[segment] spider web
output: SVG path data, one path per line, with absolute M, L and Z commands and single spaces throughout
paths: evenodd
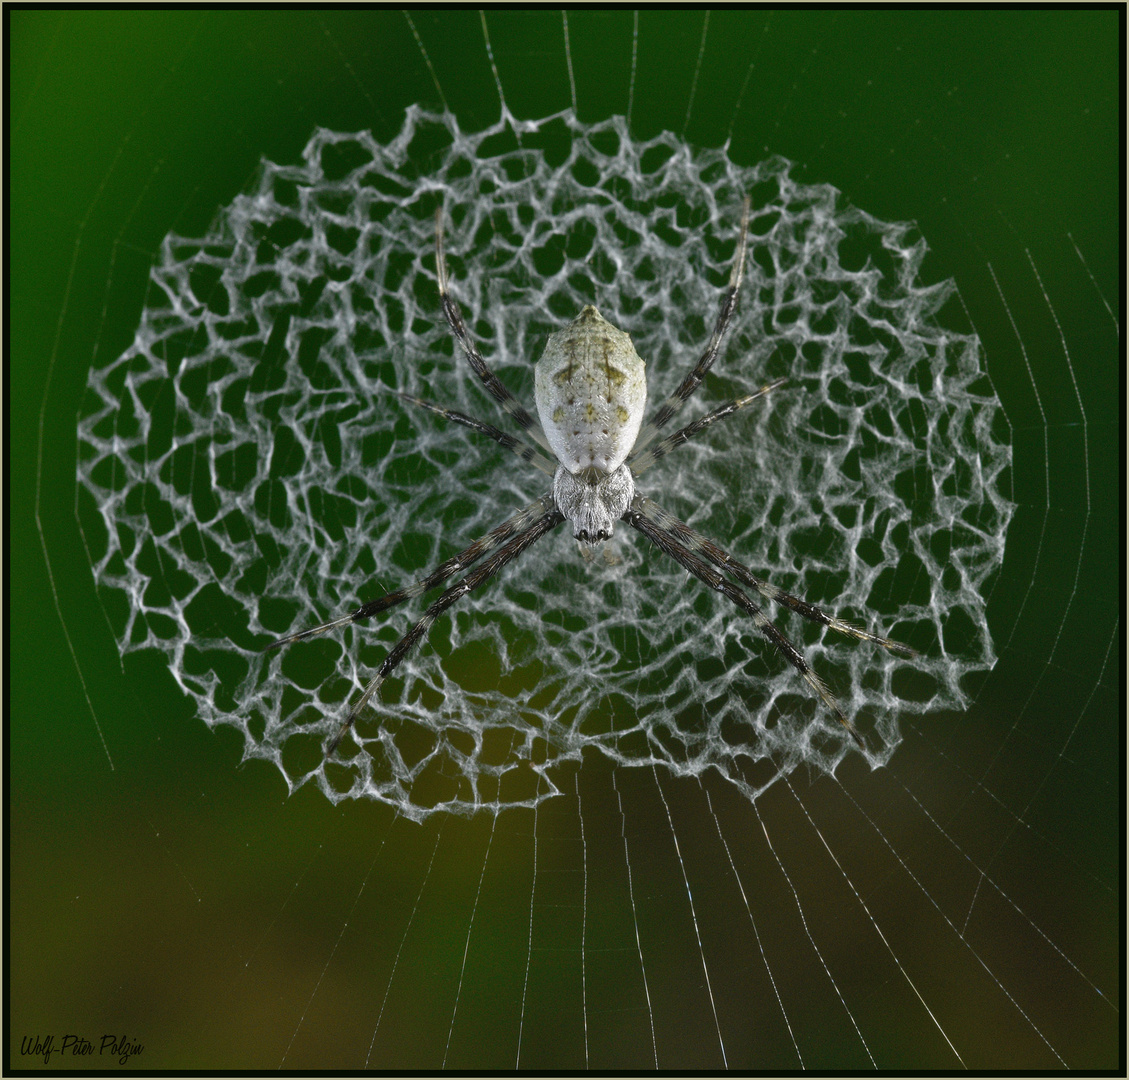
M 487 397 L 449 340 L 427 255 L 437 200 L 456 223 L 450 242 L 458 294 L 501 377 L 530 400 L 530 368 L 548 333 L 587 303 L 598 303 L 639 340 L 662 398 L 671 392 L 706 335 L 731 255 L 732 210 L 753 193 L 748 292 L 717 377 L 716 403 L 783 375 L 792 383 L 718 437 L 697 439 L 647 476 L 667 506 L 724 542 L 771 582 L 858 619 L 888 610 L 924 657 L 913 664 L 824 640 L 809 645 L 814 664 L 842 688 L 845 708 L 878 736 L 872 763 L 884 763 L 899 739 L 897 716 L 963 706 L 962 679 L 995 663 L 985 610 L 990 578 L 1001 564 L 1011 505 L 998 487 L 1011 455 L 975 336 L 942 329 L 933 318 L 954 289 L 917 281 L 926 245 L 911 226 L 883 224 L 843 202 L 833 187 L 797 184 L 783 159 L 741 169 L 722 152 L 696 153 L 669 133 L 637 144 L 622 117 L 585 128 L 571 114 L 464 135 L 454 117 L 409 109 L 399 136 L 383 147 L 369 134 L 314 133 L 299 167 L 265 163 L 260 181 L 201 238 L 167 237 L 134 344 L 112 363 L 91 371 L 92 411 L 80 421 L 80 481 L 102 521 L 87 532 L 97 583 L 129 599 L 118 647 L 162 650 L 205 722 L 239 727 L 246 757 L 273 760 L 293 789 L 314 777 L 327 796 L 378 797 L 407 816 L 531 805 L 559 793 L 555 767 L 595 748 L 625 767 L 659 764 L 685 777 L 716 767 L 751 797 L 802 762 L 831 772 L 847 750 L 845 732 L 811 701 L 789 667 L 766 653 L 749 624 L 680 584 L 680 568 L 621 539 L 617 564 L 577 574 L 558 565 L 577 554 L 561 537 L 537 547 L 476 605 L 431 630 L 433 647 L 409 659 L 383 693 L 343 780 L 321 751 L 382 653 L 419 615 L 413 611 L 331 641 L 263 654 L 263 643 L 328 618 L 447 558 L 543 492 L 546 478 L 513 469 L 496 446 L 464 448 L 464 433 L 406 412 L 392 388 L 481 414 Z M 153 420 L 171 396 L 172 426 Z
M 12 1064 L 25 1032 L 129 1030 L 145 1067 L 427 1068 L 1116 1068 L 1120 1051 L 1120 615 L 1111 583 L 1117 563 L 1117 229 L 1097 210 L 1116 198 L 1116 72 L 1113 17 L 1095 13 L 961 27 L 923 16 L 727 13 L 486 15 L 297 14 L 279 29 L 249 13 L 172 16 L 148 53 L 111 16 L 36 15 L 46 59 L 30 73 L 14 50 L 13 263 L 13 460 L 12 928 Z M 440 623 L 360 732 L 369 754 L 320 772 L 322 736 L 423 605 L 263 661 L 253 649 L 410 579 L 540 493 L 544 480 L 501 451 L 392 397 L 404 389 L 498 421 L 443 328 L 435 297 L 430 213 L 445 197 L 454 290 L 488 359 L 525 401 L 543 337 L 589 300 L 632 335 L 648 366 L 652 408 L 700 353 L 729 270 L 741 191 L 753 179 L 759 258 L 722 356 L 687 418 L 778 375 L 789 384 L 645 473 L 640 487 L 777 583 L 923 650 L 919 665 L 779 619 L 865 730 L 871 760 L 850 749 L 795 678 L 731 609 L 621 529 L 618 566 L 585 566 L 564 534 L 552 536 Z M 536 187 L 579 144 L 589 159 L 645 162 L 585 218 Z M 865 365 L 813 316 L 830 281 L 866 312 L 893 303 L 892 332 L 848 322 Z M 28 185 L 40 128 L 64 139 L 93 182 Z M 371 223 L 379 252 L 348 236 L 350 208 L 399 202 L 375 174 L 432 186 Z M 135 101 L 122 128 L 105 129 L 54 103 L 80 82 L 96 103 Z M 273 203 L 314 231 L 241 248 Z M 90 54 L 127 87 L 73 78 L 64 57 Z M 196 73 L 206 59 L 239 72 L 238 102 Z M 522 777 L 512 790 L 483 781 L 485 749 Z M 432 141 L 391 162 L 387 149 L 414 123 Z M 31 248 L 66 253 L 42 278 L 23 273 Z M 300 210 L 299 192 L 328 197 L 353 181 L 349 198 Z M 795 318 L 771 284 L 795 270 Z M 266 115 L 286 116 L 287 139 L 259 134 Z M 474 192 L 469 179 L 504 163 L 497 185 Z M 591 196 L 601 171 L 568 178 Z M 955 523 L 1007 547 L 972 545 Z M 862 493 L 890 500 L 885 524 Z M 670 171 L 671 206 L 654 193 Z M 857 503 L 858 538 L 841 518 Z M 395 93 L 381 79 L 411 68 Z M 53 205 L 74 187 L 73 214 Z

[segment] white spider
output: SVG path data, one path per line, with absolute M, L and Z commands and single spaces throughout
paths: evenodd
M 628 335 L 612 325 L 590 304 L 565 328 L 551 335 L 535 370 L 535 394 L 540 425 L 505 387 L 479 354 L 449 289 L 443 243 L 442 206 L 436 213 L 437 282 L 444 315 L 476 375 L 500 405 L 532 440 L 554 456 L 555 462 L 529 442 L 469 416 L 405 394 L 400 398 L 485 434 L 553 478 L 552 489 L 418 581 L 361 606 L 350 614 L 272 642 L 271 649 L 362 620 L 432 589 L 481 560 L 480 565 L 441 595 L 390 652 L 325 750 L 331 756 L 368 701 L 442 613 L 566 520 L 586 556 L 611 538 L 618 519 L 638 530 L 695 576 L 750 615 L 758 629 L 813 688 L 861 749 L 866 746 L 822 680 L 744 590 L 724 575 L 804 617 L 861 640 L 871 641 L 905 656 L 916 656 L 915 650 L 834 617 L 760 579 L 715 544 L 636 491 L 635 478 L 678 445 L 783 384 L 783 378 L 720 407 L 648 447 L 693 394 L 714 362 L 737 302 L 745 264 L 750 203 L 746 197 L 732 272 L 708 345 L 694 367 L 644 427 L 642 422 L 646 399 L 645 366 Z

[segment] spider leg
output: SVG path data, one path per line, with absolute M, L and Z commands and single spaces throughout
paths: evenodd
M 523 509 L 440 565 L 424 578 L 366 603 L 352 612 L 321 625 L 284 637 L 266 646 L 263 652 L 316 636 L 339 627 L 361 622 L 391 607 L 429 591 L 471 565 L 524 530 L 530 528 L 537 519 L 556 508 L 551 495 L 546 495 Z
M 694 368 L 688 373 L 675 391 L 660 407 L 653 418 L 642 429 L 634 445 L 637 452 L 647 446 L 693 394 L 716 359 L 723 336 L 734 313 L 743 276 L 746 253 L 750 206 L 750 200 L 747 195 L 743 204 L 740 232 L 728 287 L 721 303 L 714 330 L 707 346 Z
M 627 458 L 627 463 L 636 477 L 679 445 L 700 433 L 715 422 L 731 415 L 784 384 L 787 379 L 781 378 L 760 388 L 752 394 L 734 400 L 693 422 L 668 436 L 652 447 L 642 452 L 634 452 Z
M 812 669 L 804 657 L 765 615 L 760 607 L 744 592 L 640 510 L 634 504 L 622 518 L 709 587 L 725 596 L 749 615 L 760 632 L 818 694 L 828 708 L 849 733 L 861 750 L 866 750 L 863 740 L 851 722 L 841 710 L 827 686 Z
M 443 209 L 441 204 L 436 210 L 436 260 L 438 288 L 445 318 L 474 371 L 489 392 L 507 413 L 511 415 L 521 428 L 545 449 L 550 449 L 546 438 L 538 422 L 500 381 L 488 366 L 476 347 L 455 301 L 449 293 L 449 280 L 444 251 L 442 219 Z
M 333 753 L 364 707 L 386 679 L 400 664 L 429 629 L 436 618 L 465 595 L 477 588 L 553 529 L 564 521 L 564 517 L 554 507 L 541 514 L 530 526 L 515 536 L 469 574 L 435 600 L 420 619 L 392 649 L 351 710 L 345 722 L 329 744 L 326 753 L 327 758 Z
M 712 564 L 730 573 L 736 580 L 758 592 L 767 599 L 783 606 L 806 618 L 861 641 L 870 641 L 900 655 L 913 658 L 919 655 L 917 651 L 908 646 L 872 633 L 863 628 L 831 615 L 810 603 L 758 578 L 745 566 L 733 558 L 715 543 L 685 524 L 647 497 L 636 495 L 633 504 L 633 509 L 648 519 L 658 528 L 667 532 L 690 551 L 700 553 Z
M 532 445 L 493 426 L 470 416 L 402 392 L 394 391 L 402 399 L 488 436 L 505 448 L 510 450 L 551 477 L 555 476 L 557 466 Z

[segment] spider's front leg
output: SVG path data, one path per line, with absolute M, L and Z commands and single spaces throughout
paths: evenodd
M 705 584 L 723 595 L 751 616 L 758 630 L 815 691 L 860 749 L 866 752 L 866 746 L 857 730 L 841 709 L 826 685 L 813 670 L 802 655 L 743 590 L 726 579 L 711 563 L 722 566 L 731 573 L 743 572 L 751 585 L 767 596 L 766 589 L 774 591 L 771 598 L 783 603 L 785 598 L 796 602 L 788 605 L 800 613 L 858 637 L 875 641 L 895 650 L 913 654 L 908 647 L 883 639 L 826 615 L 817 609 L 756 579 L 744 568 L 715 545 L 664 512 L 652 501 L 636 495 L 623 519 Z M 671 526 L 680 526 L 685 544 Z
M 482 584 L 563 520 L 552 495 L 545 495 L 514 515 L 418 581 L 365 604 L 348 614 L 316 627 L 287 636 L 268 645 L 266 651 L 315 636 L 338 627 L 363 621 L 388 608 L 424 593 L 485 558 L 484 562 L 464 579 L 445 591 L 427 610 L 424 615 L 392 649 L 328 747 L 326 757 L 332 754 L 365 705 L 388 675 L 395 670 L 439 615 L 464 595 Z
M 430 606 L 421 618 L 390 651 L 375 676 L 371 679 L 345 721 L 327 747 L 326 758 L 332 755 L 363 709 L 385 680 L 403 661 L 414 647 L 425 635 L 436 618 L 465 595 L 477 588 L 562 522 L 564 518 L 554 507 L 547 510 L 530 525 L 487 558 L 467 576 L 446 591 Z
M 555 505 L 552 495 L 546 495 L 526 507 L 437 567 L 424 578 L 362 605 L 348 614 L 311 628 L 294 633 L 270 643 L 262 651 L 268 651 L 317 636 L 336 628 L 362 622 L 381 612 L 433 589 L 456 574 L 467 569 L 499 546 L 530 527 L 538 517 L 554 509 Z
M 890 651 L 909 658 L 919 656 L 918 652 L 905 644 L 880 636 L 854 624 L 838 618 L 810 603 L 756 577 L 749 568 L 732 557 L 714 542 L 678 519 L 647 497 L 636 495 L 632 506 L 657 527 L 665 531 L 691 551 L 699 553 L 715 566 L 726 571 L 739 582 L 755 590 L 768 600 L 786 607 L 805 618 L 856 639 L 875 643 Z

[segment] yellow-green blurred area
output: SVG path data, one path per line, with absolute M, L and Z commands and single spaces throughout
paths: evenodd
M 142 1046 L 127 1069 L 670 1068 L 1117 1069 L 1121 1052 L 1122 752 L 1119 502 L 1121 164 L 1120 9 L 1008 11 L 486 11 L 45 11 L 8 8 L 10 169 L 9 450 L 9 1069 L 122 1067 L 99 1051 L 104 1034 Z M 551 775 L 561 794 L 532 810 L 411 822 L 372 802 L 331 803 L 309 785 L 289 797 L 279 771 L 256 761 L 240 767 L 241 737 L 203 725 L 157 653 L 117 655 L 118 599 L 97 592 L 76 511 L 76 419 L 85 406 L 88 374 L 128 348 L 147 300 L 148 271 L 167 233 L 196 237 L 254 178 L 260 161 L 297 162 L 315 127 L 394 137 L 410 104 L 449 108 L 468 131 L 498 120 L 501 93 L 514 117 L 535 119 L 573 106 L 584 122 L 624 113 L 641 139 L 667 129 L 751 165 L 774 153 L 883 221 L 914 221 L 929 245 L 922 280 L 955 279 L 960 299 L 944 311 L 956 330 L 978 332 L 1014 452 L 1008 495 L 1017 505 L 987 612 L 1000 662 L 968 685 L 968 711 L 911 719 L 888 767 L 872 773 L 854 756 L 831 778 L 800 769 L 753 804 L 715 773 L 695 781 L 590 756 Z M 446 658 L 470 692 L 508 677 L 480 655 Z M 58 1049 L 72 1033 L 92 1043 L 92 1055 L 62 1058 Z M 715 655 L 702 639 L 703 703 Z M 690 578 L 707 615 L 722 602 Z M 54 1054 L 28 1052 L 53 1035 Z

